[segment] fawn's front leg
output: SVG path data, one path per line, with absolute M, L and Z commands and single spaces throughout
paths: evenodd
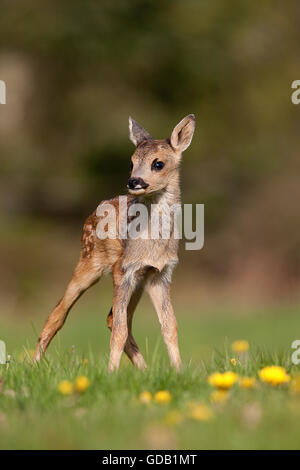
M 133 336 L 132 331 L 132 322 L 134 313 L 143 291 L 143 287 L 139 286 L 134 292 L 131 297 L 127 310 L 127 317 L 128 335 L 127 340 L 124 347 L 124 351 L 128 357 L 135 366 L 140 369 L 145 369 L 147 366 L 142 354 Z M 113 310 L 112 307 L 107 318 L 107 325 L 112 332 L 112 327 L 114 319 Z
M 149 281 L 147 285 L 147 290 L 155 308 L 161 325 L 161 329 L 164 341 L 166 345 L 168 352 L 171 364 L 179 372 L 181 368 L 181 361 L 178 343 L 177 321 L 176 320 L 170 298 L 170 288 L 169 283 L 159 274 L 154 276 Z
M 125 276 L 120 276 L 119 272 L 114 274 L 114 286 L 113 311 L 113 320 L 110 346 L 109 373 L 119 368 L 120 359 L 128 337 L 127 308 L 133 291 L 135 286 L 133 280 L 130 283 Z

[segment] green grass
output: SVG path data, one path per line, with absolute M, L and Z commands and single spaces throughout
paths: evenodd
M 178 311 L 181 350 L 184 362 L 184 371 L 178 376 L 171 370 L 152 310 L 145 304 L 143 314 L 137 317 L 136 336 L 150 367 L 144 372 L 137 371 L 123 357 L 119 373 L 110 375 L 106 372 L 109 347 L 109 334 L 94 305 L 89 305 L 89 313 L 84 315 L 77 309 L 53 343 L 45 360 L 38 366 L 19 358 L 23 350 L 32 348 L 35 338 L 34 329 L 40 329 L 42 319 L 34 320 L 34 328 L 29 322 L 0 320 L 0 338 L 6 340 L 8 352 L 12 357 L 9 364 L 0 366 L 0 373 L 3 382 L 0 397 L 0 449 L 133 449 L 144 448 L 219 449 L 298 449 L 300 440 L 300 398 L 291 395 L 285 386 L 273 388 L 263 384 L 252 390 L 244 390 L 236 386 L 231 390 L 229 400 L 221 405 L 210 405 L 211 388 L 206 381 L 207 375 L 213 371 L 236 370 L 239 374 L 256 376 L 260 367 L 269 364 L 280 364 L 293 374 L 300 368 L 291 364 L 291 342 L 299 337 L 300 318 L 296 308 L 262 312 L 241 316 L 226 312 L 207 312 L 201 316 L 195 312 Z M 62 379 L 74 380 L 80 374 L 87 375 L 92 383 L 83 395 L 62 396 L 56 388 Z M 233 354 L 230 350 L 230 341 L 245 338 L 251 343 L 249 357 L 234 368 L 229 362 Z M 202 422 L 188 418 L 188 403 L 192 401 L 202 402 L 212 407 L 214 416 L 210 421 Z M 172 393 L 172 403 L 165 405 L 139 403 L 139 394 L 146 389 L 152 393 L 166 389 Z M 168 423 L 168 413 L 177 409 L 184 418 L 182 422 L 172 425 Z M 83 358 L 89 359 L 87 364 L 82 363 Z

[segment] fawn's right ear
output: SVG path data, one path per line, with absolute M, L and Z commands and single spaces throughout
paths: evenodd
M 142 142 L 146 140 L 153 140 L 152 136 L 141 126 L 133 119 L 129 116 L 129 134 L 130 140 L 135 144 L 133 145 L 137 146 Z
M 195 118 L 194 114 L 190 114 L 181 120 L 175 127 L 171 135 L 170 141 L 173 148 L 177 151 L 181 153 L 188 148 L 191 142 L 194 133 L 195 127 Z

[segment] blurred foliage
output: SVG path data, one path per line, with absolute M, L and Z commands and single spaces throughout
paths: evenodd
M 291 104 L 291 82 L 299 77 L 299 1 L 222 0 L 217 2 L 206 0 L 167 0 L 153 1 L 121 0 L 96 2 L 91 0 L 51 0 L 38 5 L 32 0 L 19 1 L 2 0 L 0 22 L 0 78 L 7 82 L 7 105 L 0 108 L 0 203 L 5 220 L 27 216 L 64 224 L 76 222 L 76 228 L 101 199 L 124 192 L 129 170 L 129 160 L 133 147 L 128 139 L 128 115 L 132 115 L 156 138 L 167 137 L 176 123 L 187 113 L 196 113 L 197 128 L 191 149 L 186 152 L 183 163 L 183 201 L 205 203 L 206 247 L 201 253 L 186 253 L 186 267 L 198 269 L 214 278 L 228 276 L 237 279 L 268 282 L 275 277 L 275 291 L 285 278 L 288 288 L 300 278 L 300 252 L 298 202 L 300 191 L 296 175 L 299 170 L 298 147 L 298 117 L 300 108 Z

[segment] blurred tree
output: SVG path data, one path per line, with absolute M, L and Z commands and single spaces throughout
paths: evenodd
M 1 6 L 0 29 L 0 78 L 7 82 L 7 104 L 0 107 L 0 136 L 1 168 L 0 203 L 4 214 L 43 217 L 53 221 L 62 216 L 79 221 L 96 207 L 99 200 L 124 192 L 129 169 L 129 158 L 133 148 L 127 137 L 127 123 L 129 113 L 139 121 L 157 138 L 168 137 L 175 122 L 192 111 L 197 117 L 197 129 L 192 147 L 185 156 L 183 166 L 183 192 L 185 202 L 204 202 L 206 206 L 206 238 L 210 244 L 200 255 L 189 260 L 198 267 L 199 261 L 211 275 L 231 273 L 247 258 L 255 259 L 254 253 L 248 254 L 247 236 L 255 241 L 257 257 L 264 251 L 267 265 L 275 257 L 280 265 L 292 264 L 287 272 L 299 273 L 299 238 L 295 237 L 287 252 L 282 239 L 280 223 L 272 225 L 268 214 L 280 205 L 282 196 L 290 207 L 288 218 L 283 208 L 277 212 L 277 219 L 291 228 L 297 219 L 298 211 L 296 203 L 300 190 L 294 187 L 294 200 L 288 199 L 289 177 L 299 170 L 298 153 L 298 108 L 290 102 L 290 83 L 297 78 L 299 61 L 298 50 L 300 35 L 298 24 L 300 6 L 297 0 L 286 3 L 254 0 L 223 0 L 219 2 L 192 0 L 166 0 L 154 1 L 122 0 L 96 2 L 92 0 L 54 0 L 38 5 L 33 0 L 15 1 L 3 0 Z M 272 251 L 268 252 L 263 236 L 272 227 Z M 264 199 L 271 187 L 273 198 Z M 218 248 L 211 249 L 211 239 Z

